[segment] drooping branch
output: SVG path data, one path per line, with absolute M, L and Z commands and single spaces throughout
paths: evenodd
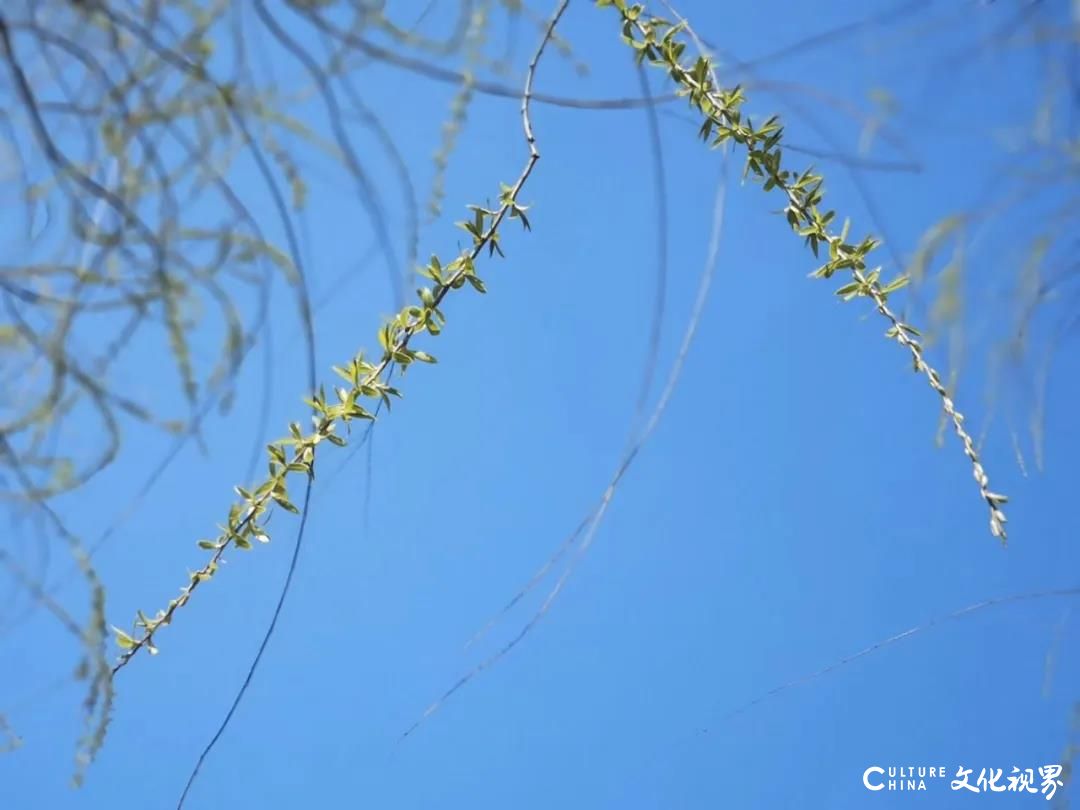
M 252 541 L 269 542 L 264 518 L 275 505 L 293 513 L 300 511 L 289 499 L 287 481 L 294 472 L 313 478 L 317 447 L 324 441 L 343 447 L 347 440 L 335 431 L 340 424 L 348 427 L 353 420 L 373 420 L 374 414 L 361 403 L 382 401 L 386 406 L 401 393 L 384 380 L 394 367 L 405 369 L 415 361 L 433 363 L 436 358 L 411 346 L 412 339 L 426 332 L 437 337 L 446 321 L 440 307 L 449 293 L 468 284 L 481 293 L 486 290 L 475 266 L 485 248 L 490 256 L 500 253 L 500 227 L 506 218 L 518 218 L 526 229 L 530 228 L 525 207 L 517 200 L 540 157 L 530 114 L 534 79 L 539 60 L 569 1 L 562 0 L 551 20 L 542 41 L 529 64 L 521 104 L 522 125 L 529 156 L 514 185 L 502 185 L 498 208 L 490 209 L 472 204 L 473 219 L 458 223 L 471 237 L 472 245 L 445 266 L 434 255 L 422 274 L 434 283 L 418 291 L 419 304 L 408 305 L 382 327 L 377 335 L 383 352 L 376 362 L 367 361 L 361 351 L 344 366 L 333 369 L 349 385 L 334 388 L 338 403 L 329 402 L 322 388 L 305 402 L 313 409 L 313 432 L 305 435 L 298 422 L 290 425 L 290 437 L 269 445 L 269 475 L 254 491 L 235 488 L 241 499 L 231 506 L 224 529 L 215 540 L 199 541 L 199 546 L 213 553 L 204 565 L 190 576 L 179 595 L 152 618 L 139 611 L 135 624 L 135 636 L 114 627 L 117 642 L 124 651 L 112 669 L 114 676 L 142 649 L 155 653 L 155 633 L 172 621 L 177 610 L 187 605 L 198 586 L 214 576 L 227 549 L 251 549 Z
M 908 277 L 903 275 L 884 285 L 879 280 L 881 268 L 868 269 L 867 257 L 880 243 L 871 236 L 856 244 L 847 242 L 850 219 L 838 234 L 830 227 L 836 212 L 819 208 L 824 196 L 823 177 L 809 169 L 795 173 L 782 160 L 783 128 L 776 115 L 757 128 L 740 111 L 745 99 L 741 88 L 723 89 L 701 44 L 684 18 L 675 24 L 656 17 L 646 17 L 643 5 L 630 5 L 624 0 L 597 0 L 597 6 L 616 8 L 622 19 L 622 39 L 636 51 L 638 59 L 665 70 L 679 91 L 702 116 L 701 138 L 717 147 L 732 141 L 746 151 L 745 175 L 760 181 L 766 191 L 777 189 L 786 197 L 785 217 L 792 230 L 803 239 L 817 257 L 821 247 L 828 247 L 829 260 L 811 275 L 817 278 L 830 278 L 839 271 L 848 271 L 853 279 L 835 292 L 846 300 L 865 296 L 889 325 L 886 336 L 899 342 L 911 355 L 915 370 L 924 375 L 932 389 L 937 393 L 972 466 L 981 497 L 989 508 L 991 534 L 1006 543 L 1005 515 L 1001 508 L 1008 498 L 992 491 L 973 439 L 964 426 L 964 416 L 956 408 L 937 371 L 926 362 L 917 329 L 901 320 L 888 306 L 889 295 L 907 285 Z M 682 60 L 687 44 L 681 39 L 684 32 L 695 42 L 701 55 L 689 65 Z

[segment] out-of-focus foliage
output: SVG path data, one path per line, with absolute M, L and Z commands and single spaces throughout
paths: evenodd
M 992 24 L 960 25 L 953 10 L 924 3 L 928 10 L 906 26 L 907 36 L 946 27 L 952 40 L 949 51 L 911 70 L 927 88 L 925 103 L 901 102 L 884 87 L 878 99 L 882 119 L 899 128 L 930 126 L 943 119 L 965 140 L 990 146 L 999 158 L 977 168 L 978 183 L 969 189 L 970 203 L 932 223 L 908 255 L 916 298 L 927 311 L 932 337 L 947 344 L 951 389 L 963 384 L 966 369 L 986 363 L 991 413 L 1010 435 L 1021 469 L 1043 468 L 1046 438 L 1044 434 L 1046 392 L 1056 354 L 1076 339 L 1080 318 L 1080 195 L 1080 3 L 1038 2 L 982 3 L 980 8 L 993 12 Z M 962 117 L 950 115 L 948 104 L 934 105 L 932 94 L 954 81 L 976 82 L 984 65 L 1030 77 L 1030 93 L 1024 98 L 1003 98 L 988 111 L 993 126 L 967 124 Z M 987 418 L 983 432 L 995 421 Z
M 0 14 L 0 196 L 5 210 L 0 279 L 0 496 L 10 514 L 39 513 L 49 533 L 65 541 L 91 593 L 90 621 L 83 629 L 15 548 L 0 547 L 0 571 L 77 637 L 86 654 L 78 673 L 89 680 L 87 736 L 80 748 L 80 773 L 103 742 L 111 701 L 110 664 L 105 655 L 104 591 L 91 564 L 92 547 L 67 528 L 50 503 L 94 478 L 124 451 L 124 425 L 132 420 L 175 435 L 180 442 L 199 439 L 200 423 L 213 408 L 228 410 L 237 373 L 265 329 L 271 288 L 279 278 L 292 290 L 306 328 L 309 382 L 314 387 L 312 308 L 298 233 L 311 190 L 303 165 L 316 158 L 333 163 L 355 188 L 357 205 L 371 223 L 398 299 L 416 256 L 418 217 L 412 175 L 397 152 L 390 129 L 364 102 L 358 79 L 369 64 L 387 62 L 459 88 L 438 161 L 445 167 L 477 76 L 505 73 L 511 49 L 489 56 L 483 31 L 494 22 L 513 30 L 521 19 L 543 31 L 543 18 L 517 2 L 461 2 L 445 37 L 420 33 L 431 6 L 416 19 L 397 21 L 379 3 L 267 2 L 84 2 L 27 0 L 5 4 Z M 390 160 L 404 199 L 404 234 L 390 234 L 384 192 L 370 180 L 367 162 Z M 113 370 L 124 364 L 169 364 L 174 390 L 149 390 Z M 355 121 L 379 142 L 381 156 L 360 155 L 354 145 Z M 274 61 L 288 60 L 294 80 L 282 83 L 272 68 Z M 436 209 L 443 184 L 438 173 L 430 196 Z M 560 40 L 554 46 L 568 58 L 570 48 Z M 487 92 L 504 88 L 488 79 Z

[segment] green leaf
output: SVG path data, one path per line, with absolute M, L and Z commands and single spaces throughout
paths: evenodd
M 862 286 L 860 282 L 852 282 L 845 285 L 835 291 L 835 294 L 839 296 L 845 296 L 857 292 Z
M 890 294 L 907 286 L 910 282 L 910 275 L 904 274 L 890 282 L 882 288 L 881 292 L 886 295 Z
M 275 494 L 272 497 L 282 508 L 294 514 L 299 514 L 300 510 L 295 505 L 291 503 L 285 495 Z
M 122 649 L 128 650 L 134 648 L 136 644 L 135 640 L 125 632 L 114 626 L 112 627 L 117 645 Z

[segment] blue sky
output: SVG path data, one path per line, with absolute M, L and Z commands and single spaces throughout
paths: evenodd
M 463 290 L 446 301 L 447 330 L 422 344 L 440 363 L 411 370 L 399 385 L 406 397 L 374 427 L 371 461 L 331 448 L 320 465 L 296 581 L 265 657 L 239 710 L 197 779 L 186 807 L 446 808 L 948 807 L 980 802 L 1046 804 L 1041 796 L 967 797 L 936 780 L 925 793 L 868 793 L 860 782 L 867 766 L 1036 767 L 1062 761 L 1080 668 L 1074 598 L 1048 597 L 996 606 L 930 628 L 729 716 L 773 688 L 818 671 L 881 640 L 983 600 L 1077 586 L 1073 468 L 1080 438 L 1068 416 L 1080 376 L 1067 346 L 1055 363 L 1045 411 L 1045 470 L 1035 471 L 1025 425 L 1032 398 L 1018 373 L 988 398 L 986 369 L 992 343 L 1009 333 L 1013 271 L 1045 208 L 1063 202 L 1067 190 L 1053 189 L 1008 222 L 981 223 L 967 255 L 970 335 L 957 399 L 982 447 L 993 489 L 1011 495 L 1008 548 L 993 539 L 968 463 L 951 433 L 938 448 L 939 402 L 865 303 L 840 303 L 829 282 L 807 279 L 815 261 L 774 212 L 781 205 L 729 168 L 719 265 L 701 325 L 668 411 L 619 488 L 591 547 L 549 611 L 519 646 L 464 687 L 404 740 L 398 739 L 439 695 L 519 632 L 541 606 L 560 568 L 472 647 L 464 646 L 550 557 L 602 494 L 626 444 L 648 351 L 659 231 L 645 113 L 535 107 L 534 121 L 542 157 L 524 193 L 534 231 L 505 230 L 506 260 L 483 261 L 486 297 Z M 906 111 L 869 140 L 868 159 L 918 163 L 921 171 L 851 171 L 824 160 L 829 205 L 853 219 L 854 234 L 882 230 L 902 260 L 934 221 L 982 201 L 1010 122 L 1022 128 L 1035 116 L 1042 67 L 1027 49 L 968 49 L 1012 18 L 999 3 L 928 8 L 764 67 L 746 93 L 753 118 L 783 112 L 791 145 L 857 155 L 862 126 L 830 97 L 871 109 L 870 89 L 887 87 Z M 53 683 L 74 665 L 78 651 L 41 609 L 3 631 L 0 707 L 25 744 L 0 758 L 0 807 L 173 807 L 200 751 L 220 723 L 256 651 L 287 569 L 297 520 L 277 514 L 270 546 L 237 554 L 159 636 L 160 656 L 136 659 L 119 677 L 109 740 L 79 791 L 68 788 L 83 686 Z M 194 541 L 213 534 L 246 472 L 252 445 L 282 437 L 288 422 L 303 418 L 304 349 L 294 301 L 280 282 L 273 296 L 272 382 L 264 388 L 262 347 L 243 369 L 234 410 L 206 423 L 207 455 L 190 444 L 94 559 L 109 589 L 108 618 L 123 627 L 136 610 L 162 607 L 203 558 Z M 317 313 L 317 375 L 330 385 L 330 366 L 375 343 L 377 325 L 395 306 L 363 209 L 332 167 L 313 159 L 304 241 Z M 658 380 L 675 360 L 702 272 L 722 163 L 668 107 L 662 116 L 671 246 Z M 447 175 L 445 215 L 421 230 L 420 254 L 452 258 L 462 237 L 452 222 L 517 176 L 525 156 L 515 101 L 478 96 Z M 708 41 L 747 61 L 867 13 L 864 3 L 734 5 L 697 2 L 680 9 Z M 538 72 L 538 91 L 592 98 L 640 94 L 613 12 L 576 2 L 562 32 L 592 68 L 584 79 L 552 51 Z M 452 89 L 376 64 L 362 88 L 407 159 L 423 199 Z M 119 462 L 56 507 L 83 537 L 94 538 L 117 518 L 170 440 L 132 424 Z M 164 348 L 147 341 L 116 372 L 124 383 L 167 405 L 176 396 L 173 370 L 151 363 Z M 368 132 L 355 135 L 376 181 L 392 190 L 392 173 Z M 1030 470 L 1018 465 L 1006 416 L 1011 406 Z M 401 202 L 388 190 L 389 226 L 402 234 Z M 536 32 L 521 25 L 517 64 L 530 53 Z M 932 363 L 948 369 L 947 340 L 929 349 Z M 49 577 L 60 580 L 69 562 L 54 551 Z M 75 609 L 85 597 L 76 580 L 62 596 Z M 925 302 L 910 311 L 917 326 L 929 321 Z M 1060 3 L 1042 13 L 1061 22 L 1069 11 Z M 255 415 L 266 405 L 270 428 L 262 433 Z M 287 83 L 292 68 L 285 57 L 274 68 Z M 257 206 L 264 191 L 241 177 Z

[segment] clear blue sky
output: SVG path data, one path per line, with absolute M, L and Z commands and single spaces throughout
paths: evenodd
M 397 740 L 449 686 L 515 635 L 542 604 L 558 570 L 472 648 L 464 645 L 546 561 L 602 494 L 627 440 L 648 347 L 658 229 L 645 113 L 537 108 L 533 112 L 542 158 L 525 192 L 534 231 L 505 230 L 506 260 L 483 261 L 488 296 L 463 291 L 447 300 L 444 336 L 422 341 L 440 363 L 411 370 L 400 385 L 406 398 L 375 427 L 370 479 L 363 450 L 338 472 L 348 452 L 326 448 L 292 595 L 249 692 L 193 788 L 187 808 L 817 808 L 1047 804 L 1040 796 L 967 797 L 936 780 L 925 793 L 867 793 L 860 779 L 869 765 L 1024 768 L 1060 762 L 1080 673 L 1075 599 L 1048 598 L 990 608 L 924 631 L 724 719 L 764 693 L 900 632 L 984 599 L 1078 585 L 1074 467 L 1080 436 L 1068 414 L 1079 393 L 1076 355 L 1060 354 L 1048 391 L 1045 472 L 1018 468 L 1005 416 L 1011 402 L 1030 465 L 1025 379 L 1008 378 L 983 450 L 994 490 L 1010 494 L 1010 546 L 998 545 L 955 436 L 936 447 L 939 402 L 865 303 L 839 303 L 831 283 L 807 279 L 815 263 L 774 212 L 781 204 L 731 171 L 719 267 L 701 327 L 666 417 L 623 481 L 591 548 L 547 615 L 512 653 L 468 684 L 403 742 Z M 1042 68 L 1027 51 L 964 51 L 1015 16 L 1011 3 L 943 4 L 765 67 L 757 77 L 790 83 L 747 90 L 752 116 L 784 112 L 792 145 L 856 154 L 862 127 L 829 97 L 871 108 L 869 89 L 887 86 L 908 108 L 903 125 L 871 139 L 868 158 L 920 162 L 921 171 L 862 172 L 878 227 L 851 173 L 825 160 L 829 204 L 852 216 L 856 235 L 881 228 L 902 258 L 936 219 L 982 201 L 1003 126 L 1032 120 Z M 68 788 L 83 685 L 49 686 L 75 664 L 77 649 L 40 609 L 0 636 L 0 704 L 25 746 L 0 758 L 0 808 L 170 808 L 248 670 L 285 575 L 297 520 L 278 514 L 271 546 L 237 554 L 159 637 L 160 656 L 136 659 L 117 679 L 117 704 L 106 744 L 81 791 Z M 95 559 L 109 588 L 108 616 L 117 626 L 164 605 L 203 558 L 194 541 L 213 535 L 246 471 L 253 443 L 273 440 L 303 414 L 304 352 L 292 298 L 277 284 L 269 388 L 260 349 L 244 369 L 234 411 L 207 422 L 208 456 L 191 444 Z M 371 228 L 349 184 L 314 160 L 305 238 L 318 324 L 318 377 L 374 341 L 380 318 L 393 310 L 385 267 L 370 256 Z M 674 360 L 702 269 L 722 160 L 695 140 L 695 126 L 662 114 L 671 232 L 660 379 Z M 516 101 L 478 97 L 449 169 L 444 217 L 421 231 L 420 254 L 452 258 L 462 237 L 451 222 L 518 175 L 524 156 Z M 864 2 L 721 4 L 700 1 L 681 8 L 709 42 L 748 60 L 867 13 Z M 410 164 L 423 200 L 452 89 L 377 65 L 361 87 Z M 563 32 L 593 69 L 584 79 L 553 52 L 539 70 L 538 90 L 590 98 L 640 94 L 612 12 L 574 1 Z M 986 227 L 969 256 L 973 336 L 1008 334 L 1010 273 L 1039 210 L 1027 208 L 1016 225 Z M 57 507 L 85 538 L 111 523 L 170 443 L 132 425 L 121 461 Z M 988 425 L 987 341 L 970 344 L 957 399 L 975 434 Z M 143 366 L 163 349 L 148 342 L 117 372 L 124 383 L 165 403 L 176 394 L 173 371 Z M 372 136 L 357 129 L 361 152 L 384 191 L 395 237 L 405 223 L 390 171 Z M 285 56 L 274 65 L 283 83 L 303 81 Z M 518 65 L 534 45 L 535 30 L 520 26 Z M 63 595 L 74 610 L 85 597 L 77 580 Z M 255 414 L 266 397 L 270 429 L 260 434 Z M 59 579 L 69 563 L 54 550 L 51 575 Z M 1060 21 L 1068 11 L 1060 1 L 1042 13 Z M 948 367 L 944 341 L 929 356 Z

